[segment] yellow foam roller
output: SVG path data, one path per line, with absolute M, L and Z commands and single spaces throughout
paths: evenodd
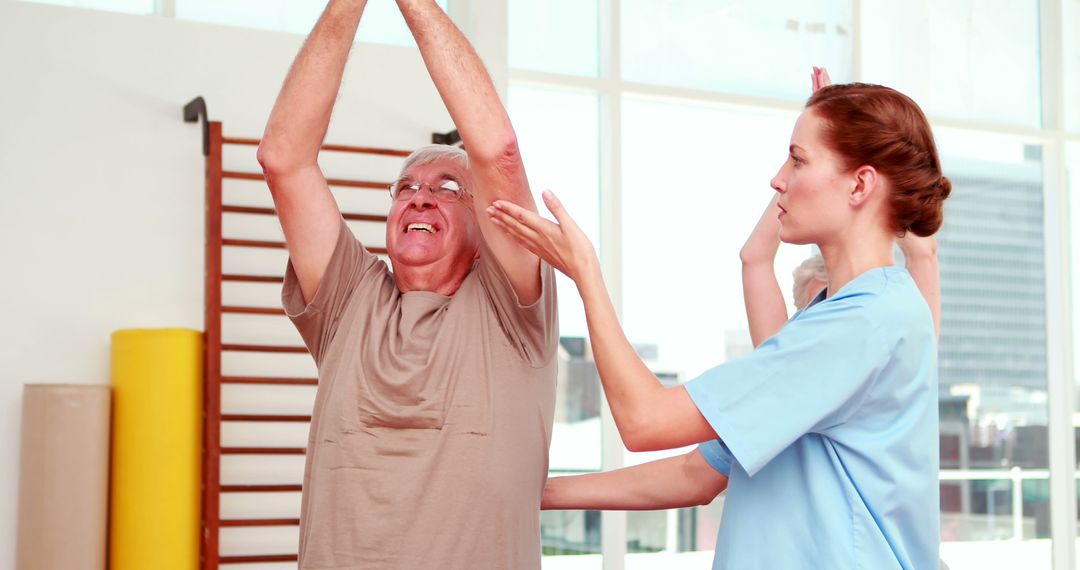
M 183 329 L 118 330 L 112 336 L 113 425 L 111 475 L 110 570 L 195 570 L 199 567 L 200 519 L 202 383 L 202 334 L 196 331 Z

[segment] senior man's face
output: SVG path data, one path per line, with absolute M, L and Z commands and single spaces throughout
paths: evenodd
M 455 160 L 441 160 L 430 163 L 410 167 L 403 178 L 408 184 L 421 184 L 421 189 L 410 197 L 392 202 L 387 223 L 387 248 L 396 274 L 403 277 L 408 272 L 423 272 L 426 282 L 434 288 L 462 277 L 467 273 L 477 256 L 480 236 L 473 209 L 472 196 L 467 192 L 451 202 L 437 199 L 433 191 L 448 180 L 456 182 L 467 191 L 472 183 L 467 169 Z

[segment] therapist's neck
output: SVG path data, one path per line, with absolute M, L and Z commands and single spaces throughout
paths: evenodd
M 896 236 L 886 228 L 875 225 L 858 224 L 850 227 L 834 239 L 819 244 L 828 277 L 827 298 L 832 296 L 854 278 L 871 269 L 894 265 L 893 246 Z

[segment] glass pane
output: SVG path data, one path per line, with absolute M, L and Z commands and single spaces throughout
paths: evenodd
M 627 569 L 692 568 L 707 568 L 711 566 L 726 494 L 721 494 L 710 505 L 662 511 L 627 512 Z M 625 465 L 632 465 L 685 453 L 693 448 L 643 453 L 625 453 Z
M 1076 132 L 1080 132 L 1080 107 L 1075 103 L 1080 100 L 1080 3 L 1076 2 L 1062 1 L 1063 18 L 1064 50 L 1063 61 L 1065 72 L 1064 80 L 1065 86 L 1065 108 L 1067 129 Z
M 724 498 L 722 494 L 711 505 L 663 511 L 640 511 L 627 513 L 627 568 L 637 570 L 675 568 L 707 568 L 711 567 L 720 518 L 723 508 Z
M 1038 0 L 973 0 L 898 2 L 867 0 L 861 3 L 862 73 L 865 81 L 892 86 L 913 97 L 929 116 L 1029 126 L 1041 125 Z
M 588 237 L 599 246 L 599 100 L 595 93 L 559 90 L 516 84 L 509 89 L 509 108 L 536 201 L 542 215 L 554 219 L 545 209 L 540 195 L 543 190 L 549 189 L 556 193 Z M 576 288 L 570 280 L 558 274 L 561 335 L 584 337 L 587 333 L 583 308 Z
M 30 3 L 49 4 L 81 8 L 85 8 L 102 10 L 134 14 L 151 14 L 155 12 L 155 0 L 21 0 Z
M 1080 265 L 1080 143 L 1071 143 L 1066 146 L 1066 159 L 1068 180 L 1067 195 L 1069 214 L 1069 225 L 1068 229 L 1070 237 L 1069 270 L 1071 281 L 1072 325 L 1074 389 L 1080 393 L 1080 325 Z M 1074 418 L 1074 425 L 1076 448 L 1077 474 L 1080 475 L 1080 426 Z M 1080 497 L 1080 480 L 1077 481 L 1078 497 Z M 1078 559 L 1076 568 L 1080 569 L 1080 559 Z M 1080 402 L 1075 411 L 1080 413 Z M 1076 546 L 1080 549 L 1080 540 Z
M 1046 471 L 1048 467 L 1045 291 L 1041 146 L 1012 138 L 938 128 L 936 133 L 946 175 L 953 181 L 953 193 L 946 203 L 944 226 L 938 235 L 942 293 L 941 334 L 939 349 L 942 557 L 952 568 L 1006 567 L 1045 567 L 1035 560 L 1050 561 L 1049 502 Z
M 545 188 L 555 191 L 593 243 L 598 245 L 599 215 L 599 151 L 598 98 L 596 93 L 565 91 L 515 84 L 509 88 L 509 109 L 538 206 L 545 217 L 552 218 L 544 207 L 540 194 Z M 602 397 L 598 376 L 589 348 L 583 307 L 573 282 L 558 273 L 559 314 L 561 335 L 555 418 L 549 460 L 550 475 L 556 476 L 598 471 L 601 467 L 601 427 L 600 414 Z M 541 514 L 544 569 L 563 570 L 600 567 L 600 512 L 550 511 Z
M 809 95 L 808 85 L 811 65 L 826 65 L 835 81 L 850 81 L 852 77 L 852 0 L 774 0 L 764 1 L 736 0 L 721 2 L 713 0 L 623 0 L 621 7 L 622 76 L 625 80 L 663 85 L 727 92 L 802 101 Z
M 399 10 L 394 2 L 369 1 L 366 5 L 357 34 L 357 41 L 388 44 L 402 46 L 415 46 L 415 42 Z M 437 0 L 437 4 L 445 11 L 448 7 L 448 0 Z M 318 0 L 317 4 L 326 5 L 322 0 Z M 290 2 L 295 0 L 286 0 Z
M 213 23 L 287 32 L 306 35 L 311 31 L 326 5 L 326 0 L 176 0 L 177 18 Z M 370 2 L 366 5 L 357 36 L 359 41 L 407 46 L 415 45 L 411 35 L 395 4 L 391 2 Z M 445 10 L 448 0 L 438 0 L 438 4 Z
M 570 570 L 599 569 L 601 565 L 601 511 L 541 511 L 541 522 L 542 568 L 546 570 Z
M 795 115 L 791 114 L 625 96 L 623 111 L 623 265 L 624 325 L 628 335 L 654 367 L 676 381 L 687 380 L 745 349 L 749 342 L 742 292 L 739 250 L 774 193 L 768 182 L 784 161 Z M 777 276 L 790 303 L 791 270 L 810 254 L 810 248 L 783 245 L 777 258 Z M 707 224 L 693 218 L 693 212 L 708 209 Z M 720 168 L 703 169 L 701 165 L 724 165 Z
M 509 64 L 511 68 L 525 69 L 563 74 L 594 77 L 598 75 L 599 65 L 599 4 L 597 0 L 548 0 L 541 2 L 534 0 L 509 0 Z
M 751 346 L 743 302 L 739 250 L 774 193 L 768 182 L 786 158 L 794 114 L 625 95 L 623 99 L 623 321 L 627 334 L 649 366 L 667 383 L 681 383 L 715 365 L 749 351 Z M 723 494 L 710 506 L 664 512 L 628 514 L 628 568 L 704 568 L 710 565 L 723 505 Z M 790 308 L 791 272 L 810 252 L 810 247 L 782 246 L 776 260 L 777 276 Z M 690 448 L 650 453 L 625 453 L 625 464 L 630 465 L 686 452 Z

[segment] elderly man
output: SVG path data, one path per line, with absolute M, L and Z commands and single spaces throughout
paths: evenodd
M 365 0 L 331 0 L 293 65 L 272 112 L 259 153 L 291 255 L 283 292 L 283 303 L 318 365 L 320 381 L 310 430 L 300 529 L 300 569 L 402 568 L 540 568 L 539 503 L 547 472 L 547 454 L 553 421 L 557 336 L 555 287 L 552 268 L 499 232 L 481 211 L 495 199 L 510 200 L 535 211 L 512 125 L 477 54 L 433 0 L 398 0 L 433 79 L 469 151 L 437 145 L 419 150 L 406 160 L 393 186 L 385 239 L 393 270 L 362 247 L 343 221 L 317 160 Z

